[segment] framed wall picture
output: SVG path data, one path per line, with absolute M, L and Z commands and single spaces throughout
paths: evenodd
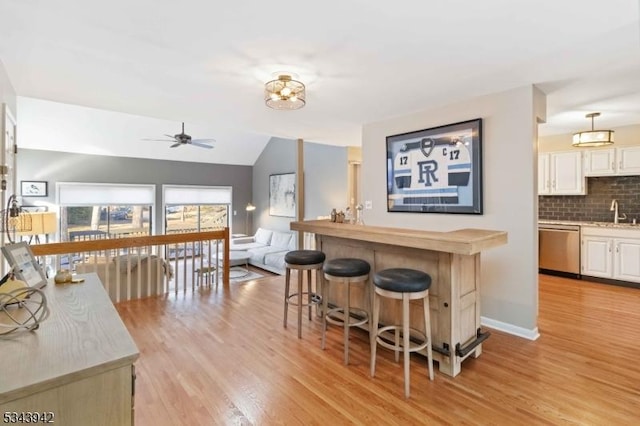
M 45 197 L 48 195 L 47 190 L 47 181 L 21 181 L 21 196 L 32 197 Z
M 42 288 L 48 283 L 44 272 L 36 260 L 30 247 L 26 242 L 18 242 L 20 243 L 11 244 L 1 247 L 2 252 L 17 279 L 25 282 L 29 287 Z
M 296 190 L 295 185 L 296 181 L 296 177 L 295 173 L 288 173 L 284 174 L 274 174 L 269 176 L 269 214 L 272 216 L 295 217 L 296 211 Z
M 387 161 L 387 212 L 443 213 L 482 214 L 482 118 L 386 137 Z

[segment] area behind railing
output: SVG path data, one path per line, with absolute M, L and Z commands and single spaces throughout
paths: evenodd
M 229 284 L 229 228 L 216 231 L 122 238 L 114 238 L 34 245 L 31 248 L 42 264 L 52 273 L 61 269 L 68 269 L 78 273 L 97 273 L 113 302 L 135 299 L 166 293 L 170 291 L 179 292 L 193 291 L 197 286 L 222 282 L 226 288 Z

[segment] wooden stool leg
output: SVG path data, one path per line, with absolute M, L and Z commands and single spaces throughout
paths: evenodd
M 301 338 L 302 319 L 303 299 L 303 293 L 302 295 L 303 287 L 303 276 L 304 272 L 301 270 L 297 270 L 298 282 L 298 293 L 297 297 L 298 307 L 298 338 Z
M 427 347 L 428 371 L 430 380 L 434 379 L 433 363 L 432 350 L 431 329 L 430 318 L 430 310 L 429 297 L 428 292 L 423 301 L 423 305 L 425 324 L 425 332 L 428 344 Z
M 402 304 L 402 312 L 403 320 L 402 324 L 403 336 L 403 350 L 404 372 L 404 381 L 405 397 L 409 399 L 410 391 L 410 363 L 409 340 L 410 335 L 409 326 L 409 297 L 408 293 L 403 293 Z
M 401 348 L 400 347 L 400 340 L 399 327 L 396 327 L 394 331 L 394 339 L 395 345 L 394 356 L 395 362 L 399 362 L 399 356 Z M 394 324 L 399 324 L 401 320 L 401 319 L 397 318 L 399 314 L 396 314 L 396 323 Z M 402 311 L 400 314 L 401 318 L 402 316 Z
M 284 304 L 284 314 L 283 318 L 284 318 L 283 324 L 284 328 L 287 328 L 287 323 L 288 307 L 289 301 L 288 296 L 289 298 L 290 284 L 290 274 L 291 270 L 287 266 L 286 271 L 285 285 Z
M 328 296 L 329 280 L 324 280 L 322 284 L 322 331 L 321 350 L 325 350 L 326 339 L 327 321 Z
M 321 297 L 324 297 L 324 285 L 322 267 L 318 268 L 320 269 L 316 269 L 316 293 L 321 295 Z M 316 317 L 320 318 L 323 314 L 324 310 L 323 312 L 321 305 L 317 303 L 316 308 Z
M 312 303 L 311 305 L 312 299 L 312 284 L 311 280 L 312 276 L 312 272 L 309 268 L 307 271 L 307 277 L 308 305 L 308 319 L 312 321 Z
M 350 306 L 350 283 L 346 281 L 345 285 L 347 294 L 346 301 L 346 307 L 343 308 L 344 316 L 343 315 L 344 323 L 344 333 L 343 337 L 344 343 L 344 364 L 348 366 L 349 360 L 349 352 L 348 348 L 349 342 Z
M 376 354 L 377 346 L 377 334 L 379 317 L 380 303 L 380 298 L 378 294 L 374 291 L 373 298 L 373 310 L 372 329 L 374 332 L 370 334 L 370 345 L 371 349 L 370 354 L 370 371 L 371 377 L 374 377 L 375 373 Z

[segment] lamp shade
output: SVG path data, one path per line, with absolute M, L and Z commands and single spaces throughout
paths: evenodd
M 592 121 L 591 126 L 591 130 L 578 132 L 573 135 L 573 140 L 572 145 L 575 147 L 596 147 L 614 144 L 614 131 L 610 130 L 594 130 L 594 118 L 601 114 L 597 112 L 595 113 L 586 114 L 586 118 L 591 118 Z
M 250 211 L 254 211 L 256 208 L 257 207 L 250 203 L 248 203 L 246 207 L 246 211 L 248 212 Z
M 22 236 L 39 235 L 45 235 L 55 233 L 57 230 L 57 217 L 55 212 L 31 212 L 30 214 L 32 222 L 31 230 L 18 232 L 18 235 Z

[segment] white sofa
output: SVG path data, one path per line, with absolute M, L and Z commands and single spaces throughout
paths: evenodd
M 247 251 L 250 255 L 249 264 L 282 275 L 285 273 L 285 267 L 284 256 L 289 251 L 297 249 L 297 243 L 296 232 L 270 230 L 259 227 L 254 236 L 234 238 L 231 243 L 230 250 L 242 250 Z

